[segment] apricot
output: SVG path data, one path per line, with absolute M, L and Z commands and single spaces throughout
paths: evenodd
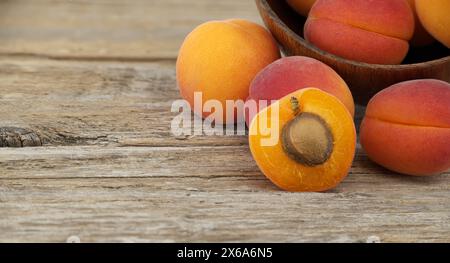
M 450 48 L 450 14 L 449 16 L 450 8 L 450 0 L 415 0 L 416 9 L 417 13 L 420 20 L 427 31 L 439 41 L 447 47 Z
M 412 38 L 414 31 L 414 15 L 409 5 L 406 0 L 379 0 L 375 1 L 359 0 L 317 0 L 310 12 L 305 27 L 304 32 L 306 40 L 323 50 L 341 57 L 351 60 L 368 63 L 377 64 L 400 64 L 405 57 L 409 49 L 409 45 L 408 41 Z
M 211 100 L 217 100 L 222 104 L 223 114 L 215 122 L 220 123 L 226 123 L 226 100 L 245 100 L 248 96 L 249 85 L 257 73 L 266 66 L 280 57 L 280 53 L 276 42 L 269 32 L 261 26 L 248 21 L 236 19 L 232 20 L 206 22 L 199 26 L 190 33 L 184 41 L 179 52 L 176 67 L 177 82 L 182 97 L 189 103 L 196 114 L 205 118 L 212 113 L 202 109 L 205 102 Z M 194 106 L 194 96 L 195 92 L 201 92 L 203 105 Z
M 249 135 L 249 144 L 253 157 L 264 175 L 280 188 L 288 191 L 319 192 L 328 190 L 335 187 L 347 176 L 354 157 L 356 144 L 356 134 L 353 119 L 345 106 L 335 97 L 323 91 L 313 88 L 306 88 L 291 93 L 270 105 L 257 114 L 250 124 Z
M 413 37 L 410 42 L 412 46 L 416 46 L 420 47 L 421 46 L 425 46 L 433 43 L 435 40 L 426 30 L 423 26 L 417 15 L 416 9 L 415 6 L 415 0 L 408 0 L 409 3 L 413 11 L 415 19 L 415 31 Z
M 317 0 L 287 0 L 287 3 L 298 13 L 303 16 L 308 16 L 308 14 L 313 5 L 316 1 Z
M 450 84 L 439 80 L 426 79 L 403 82 L 392 86 L 380 92 L 372 98 L 368 105 L 367 110 L 360 129 L 360 140 L 362 146 L 371 160 L 390 170 L 407 175 L 423 176 L 437 174 L 444 172 L 450 168 Z
M 337 97 L 346 107 L 352 116 L 354 116 L 355 107 L 352 95 L 344 80 L 331 68 L 325 64 L 313 58 L 298 56 L 292 56 L 279 59 L 266 67 L 260 72 L 257 75 L 250 85 L 249 97 L 247 101 L 254 100 L 258 106 L 260 111 L 264 105 L 259 103 L 261 100 L 269 102 L 264 106 L 270 105 L 271 100 L 277 100 L 299 89 L 314 87 L 331 94 Z M 250 124 L 249 120 L 251 120 L 257 112 L 248 111 L 246 116 L 247 118 L 247 124 Z

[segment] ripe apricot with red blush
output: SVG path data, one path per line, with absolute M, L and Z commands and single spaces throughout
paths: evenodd
M 439 80 L 426 79 L 420 80 L 407 81 L 392 86 L 380 92 L 372 98 L 368 105 L 367 110 L 360 129 L 360 140 L 362 146 L 371 160 L 390 170 L 403 174 L 421 176 L 438 174 L 447 171 L 450 167 L 450 84 Z

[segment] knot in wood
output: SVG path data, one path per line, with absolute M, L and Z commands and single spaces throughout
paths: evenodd
M 33 131 L 28 129 L 15 127 L 0 127 L 0 147 L 25 147 L 42 146 L 42 141 L 38 135 Z

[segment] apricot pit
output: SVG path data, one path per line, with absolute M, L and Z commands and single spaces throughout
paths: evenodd
M 321 117 L 312 113 L 301 113 L 283 127 L 282 134 L 282 144 L 285 151 L 290 158 L 302 164 L 309 166 L 314 166 L 322 164 L 328 160 L 333 149 L 333 137 L 329 127 Z

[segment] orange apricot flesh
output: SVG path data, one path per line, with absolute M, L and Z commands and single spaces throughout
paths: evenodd
M 306 88 L 294 92 L 286 96 L 259 112 L 251 122 L 249 132 L 249 143 L 252 154 L 257 164 L 265 176 L 281 189 L 298 192 L 321 192 L 334 188 L 347 176 L 354 157 L 356 144 L 356 133 L 352 117 L 345 106 L 334 96 L 315 88 Z M 271 138 L 277 138 L 270 144 L 266 142 Z

